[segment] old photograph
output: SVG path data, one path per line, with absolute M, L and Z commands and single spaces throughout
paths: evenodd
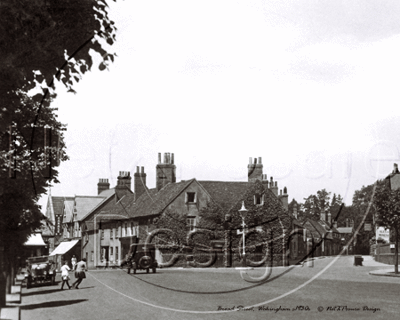
M 399 104 L 400 66 L 400 5 L 399 1 L 355 0 L 342 1 L 322 0 L 152 0 L 2 0 L 0 10 L 0 319 L 24 320 L 93 319 L 398 319 L 400 282 L 399 263 L 400 203 L 400 117 Z

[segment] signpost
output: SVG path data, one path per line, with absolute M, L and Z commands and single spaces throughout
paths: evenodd
M 378 227 L 376 231 L 376 240 L 381 239 L 388 243 L 390 242 L 390 230 L 383 227 Z

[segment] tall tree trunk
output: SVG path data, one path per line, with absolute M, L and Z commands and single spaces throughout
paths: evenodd
M 4 307 L 6 304 L 6 282 L 4 268 L 4 254 L 3 247 L 0 247 L 0 308 Z
M 397 223 L 395 226 L 395 263 L 394 261 L 395 267 L 395 274 L 399 273 L 398 272 L 398 232 Z

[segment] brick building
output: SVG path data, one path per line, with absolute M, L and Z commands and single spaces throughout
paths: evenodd
M 277 182 L 263 173 L 262 158 L 250 159 L 248 166 L 248 181 L 201 181 L 194 178 L 189 180 L 176 181 L 176 166 L 174 162 L 174 154 L 164 153 L 163 162 L 159 152 L 156 167 L 156 179 L 155 188 L 148 188 L 146 182 L 146 174 L 143 167 L 137 167 L 133 180 L 134 194 L 131 189 L 131 176 L 129 172 L 120 172 L 117 181 L 117 185 L 111 189 L 107 179 L 100 179 L 98 185 L 98 195 L 85 197 L 79 196 L 65 198 L 60 209 L 61 203 L 60 199 L 51 198 L 52 207 L 49 212 L 56 210 L 58 215 L 62 212 L 63 237 L 59 239 L 71 246 L 71 240 L 77 243 L 73 245 L 80 250 L 78 257 L 87 257 L 88 268 L 93 268 L 109 266 L 118 266 L 127 253 L 131 244 L 139 241 L 144 241 L 153 227 L 154 219 L 159 217 L 167 211 L 173 211 L 185 216 L 187 228 L 192 231 L 199 222 L 200 211 L 212 201 L 225 208 L 226 213 L 232 210 L 236 211 L 242 200 L 246 200 L 249 209 L 263 206 L 268 207 L 269 203 L 274 202 L 277 206 L 280 216 L 298 221 L 288 213 L 288 196 L 286 188 L 279 191 Z M 293 238 L 295 243 L 287 249 L 291 256 L 296 258 L 301 255 L 294 252 L 304 247 L 299 244 L 304 237 L 297 236 Z M 293 228 L 302 230 L 301 224 L 295 222 L 285 227 L 288 235 Z M 261 191 L 248 198 L 251 191 L 256 182 Z M 69 248 L 65 247 L 62 251 Z

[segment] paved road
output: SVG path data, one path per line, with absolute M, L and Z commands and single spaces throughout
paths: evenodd
M 120 270 L 92 271 L 87 273 L 87 277 L 81 285 L 79 290 L 60 290 L 59 286 L 46 286 L 29 289 L 23 288 L 21 320 L 34 319 L 194 319 L 300 319 L 398 319 L 400 310 L 399 298 L 400 286 L 400 278 L 370 276 L 368 271 L 385 268 L 386 266 L 367 259 L 363 267 L 353 267 L 353 257 L 341 257 L 320 259 L 316 260 L 313 267 L 295 267 L 289 271 L 283 268 L 274 269 L 268 281 L 261 284 L 242 281 L 239 271 L 230 269 L 189 269 L 173 270 L 161 269 L 156 273 L 129 275 Z M 239 306 L 256 306 L 248 310 L 229 311 Z M 262 274 L 263 270 L 252 270 L 247 273 L 254 277 Z M 323 311 L 318 311 L 318 307 L 322 307 Z M 302 307 L 310 310 L 301 310 Z

